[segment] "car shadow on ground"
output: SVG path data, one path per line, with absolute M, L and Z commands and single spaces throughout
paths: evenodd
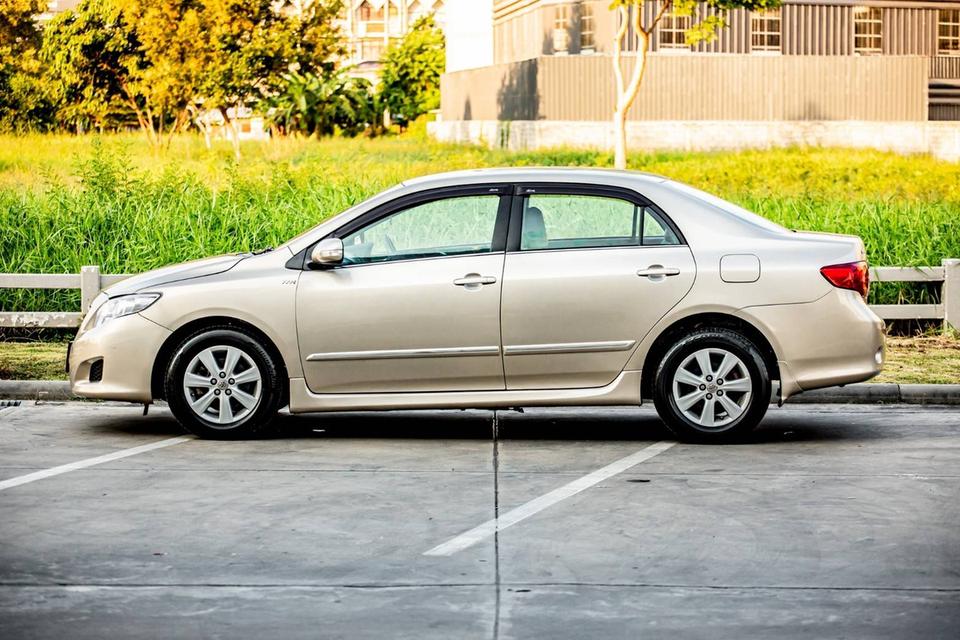
M 442 411 L 397 411 L 286 415 L 279 416 L 274 430 L 263 439 L 333 438 L 490 440 L 493 435 L 493 412 L 485 410 L 446 410 Z M 497 434 L 501 440 L 635 441 L 672 440 L 673 436 L 653 411 L 625 408 L 567 408 L 560 410 L 539 409 L 522 413 L 511 410 L 497 411 Z M 799 442 L 873 440 L 890 436 L 872 424 L 860 422 L 848 415 L 843 417 L 797 412 L 783 413 L 771 412 L 758 429 L 743 440 L 740 445 Z M 132 435 L 177 436 L 184 432 L 164 407 L 154 407 L 145 418 L 134 409 L 129 416 L 113 416 L 91 422 L 89 429 L 105 433 L 124 433 Z

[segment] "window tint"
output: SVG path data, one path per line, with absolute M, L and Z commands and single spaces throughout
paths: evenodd
M 679 239 L 673 231 L 657 212 L 647 207 L 643 207 L 643 231 L 642 244 L 646 246 L 655 245 L 675 245 L 680 244 Z
M 481 195 L 450 198 L 432 201 L 405 209 L 377 221 L 343 238 L 344 248 L 344 264 L 357 264 L 419 258 L 490 252 L 498 211 L 500 195 Z
M 659 245 L 679 244 L 678 238 L 658 214 L 652 210 L 618 198 L 587 195 L 564 195 L 545 194 L 528 196 L 524 200 L 520 250 L 556 249 L 598 247 L 635 246 L 642 244 Z

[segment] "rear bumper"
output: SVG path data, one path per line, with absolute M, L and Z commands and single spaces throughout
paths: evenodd
M 171 332 L 165 328 L 137 314 L 133 314 L 112 320 L 104 325 L 79 335 L 70 348 L 67 364 L 72 393 L 82 397 L 148 403 L 152 401 L 151 382 L 153 364 L 161 346 Z M 102 373 L 94 368 L 102 367 Z
M 763 328 L 776 350 L 781 371 L 783 399 L 801 391 L 865 381 L 880 373 L 885 358 L 883 321 L 873 313 L 856 292 L 840 289 L 835 289 L 812 303 L 750 307 L 742 310 L 743 316 Z

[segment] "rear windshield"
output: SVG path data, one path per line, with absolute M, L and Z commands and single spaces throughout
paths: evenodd
M 672 186 L 684 193 L 724 211 L 743 221 L 758 227 L 777 232 L 788 232 L 789 230 L 765 218 L 736 205 L 703 191 L 675 181 L 671 181 Z

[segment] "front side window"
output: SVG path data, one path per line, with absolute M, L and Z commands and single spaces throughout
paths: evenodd
M 854 49 L 857 54 L 873 54 L 882 52 L 882 9 L 878 7 L 854 7 Z
M 671 12 L 664 15 L 658 28 L 659 32 L 659 42 L 660 48 L 667 49 L 690 49 L 686 41 L 686 31 L 691 28 L 692 19 L 691 16 L 680 16 Z
M 940 9 L 938 12 L 938 53 L 941 55 L 960 55 L 960 9 Z
M 780 8 L 751 13 L 751 51 L 781 52 L 781 19 Z
M 344 237 L 344 264 L 359 264 L 491 252 L 500 199 L 498 195 L 478 195 L 447 198 L 419 204 L 392 214 Z
M 586 195 L 544 194 L 524 197 L 520 251 L 552 249 L 619 247 L 646 245 L 679 245 L 679 240 L 669 226 L 653 209 L 614 197 Z

